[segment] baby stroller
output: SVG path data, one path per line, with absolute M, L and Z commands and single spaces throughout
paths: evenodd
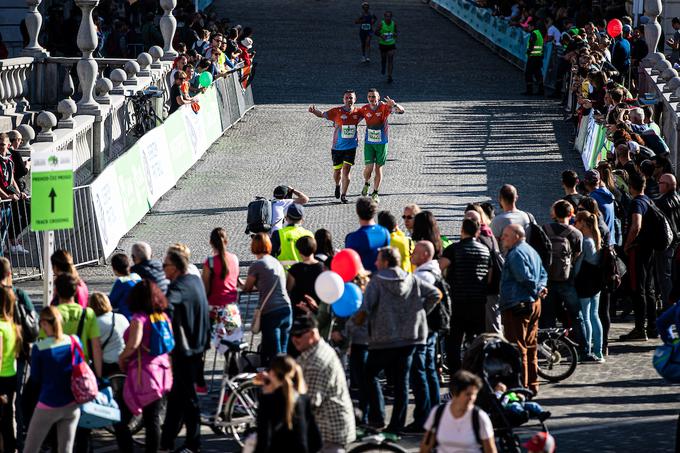
M 549 432 L 543 420 L 529 420 L 528 415 L 513 413 L 504 408 L 501 402 L 504 397 L 512 392 L 518 395 L 522 395 L 529 399 L 534 396 L 532 391 L 523 387 L 521 379 L 522 367 L 520 355 L 515 346 L 507 342 L 502 336 L 494 334 L 482 334 L 471 343 L 464 356 L 462 366 L 465 369 L 479 376 L 483 380 L 483 385 L 478 394 L 477 405 L 488 413 L 494 427 L 494 432 L 499 452 L 518 453 L 522 451 L 520 447 L 520 436 L 529 437 L 539 431 Z M 500 381 L 508 388 L 499 400 L 494 393 L 494 389 Z

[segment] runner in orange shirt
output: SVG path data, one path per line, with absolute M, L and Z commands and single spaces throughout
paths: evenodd
M 364 118 L 360 110 L 355 107 L 356 99 L 356 94 L 354 90 L 346 90 L 343 95 L 343 106 L 333 108 L 325 112 L 320 111 L 313 105 L 309 107 L 308 111 L 318 117 L 328 119 L 334 123 L 334 132 L 331 152 L 333 167 L 333 176 L 335 183 L 335 198 L 340 198 L 342 203 L 348 203 L 347 194 L 350 181 L 350 171 L 355 162 L 356 149 L 358 145 L 357 128 L 358 123 Z
M 367 196 L 370 185 L 370 180 L 375 167 L 374 190 L 371 195 L 374 201 L 379 202 L 379 197 L 378 193 L 382 178 L 382 168 L 386 163 L 388 143 L 388 133 L 389 129 L 388 120 L 389 116 L 393 112 L 400 114 L 404 113 L 404 108 L 388 97 L 384 101 L 380 101 L 380 95 L 377 89 L 371 88 L 368 92 L 368 103 L 359 109 L 366 122 L 366 131 L 364 149 L 364 155 L 365 167 L 363 172 L 365 183 L 361 192 L 362 196 Z

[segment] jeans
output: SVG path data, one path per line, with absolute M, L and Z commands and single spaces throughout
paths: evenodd
M 365 425 L 368 421 L 368 391 L 366 379 L 365 380 L 368 355 L 368 345 L 352 344 L 350 350 L 349 358 L 350 374 L 350 379 L 352 387 L 358 388 L 358 408 L 361 412 L 361 423 Z
M 538 371 L 537 344 L 538 322 L 541 312 L 541 299 L 539 298 L 533 303 L 531 312 L 520 316 L 515 315 L 509 309 L 502 312 L 502 317 L 505 335 L 506 339 L 517 346 L 520 352 L 523 370 L 523 386 L 537 393 L 539 388 L 537 369 Z
M 397 432 L 403 429 L 406 419 L 409 395 L 409 374 L 412 362 L 415 346 L 411 345 L 397 348 L 370 350 L 368 358 L 366 378 L 369 391 L 369 419 L 384 422 L 385 414 L 385 405 L 382 391 L 379 380 L 379 372 L 391 367 L 394 372 L 394 403 L 392 415 L 390 422 L 386 429 L 389 432 Z
M 566 309 L 569 324 L 572 328 L 574 333 L 574 339 L 579 345 L 579 353 L 582 354 L 586 351 L 586 345 L 584 333 L 585 329 L 584 321 L 581 315 L 581 305 L 573 282 L 569 281 L 564 282 L 548 281 L 548 294 L 542 306 L 542 310 L 539 325 L 542 328 L 549 328 L 556 327 L 556 319 L 559 313 L 563 313 L 562 304 L 563 302 Z
M 286 353 L 290 330 L 292 322 L 292 315 L 291 308 L 287 306 L 265 313 L 261 315 L 261 331 L 262 335 L 261 344 L 261 352 L 263 364 L 268 365 L 269 361 L 277 355 Z
M 637 246 L 629 250 L 628 256 L 629 262 L 629 275 L 632 292 L 633 306 L 635 318 L 635 327 L 638 329 L 655 329 L 656 313 L 656 302 L 653 287 L 653 261 L 652 250 L 645 247 Z
M 144 407 L 142 413 L 145 432 L 145 446 L 144 451 L 147 453 L 153 453 L 158 451 L 160 444 L 160 436 L 161 426 L 160 411 L 163 399 L 159 399 Z M 121 413 L 121 422 L 114 424 L 114 428 L 118 447 L 120 452 L 134 452 L 134 447 L 132 434 L 129 429 L 128 424 L 132 417 L 132 415 L 124 401 L 120 401 L 119 406 Z
M 174 444 L 183 424 L 186 429 L 185 443 L 184 447 L 193 451 L 200 451 L 200 411 L 198 397 L 195 390 L 198 374 L 203 372 L 202 363 L 202 353 L 189 356 L 184 356 L 180 354 L 172 354 L 173 385 L 167 397 L 167 406 L 166 417 L 162 428 L 161 441 L 161 449 L 168 450 L 174 450 Z
M 414 418 L 414 424 L 420 427 L 424 425 L 430 412 L 432 407 L 436 407 L 440 401 L 440 394 L 439 379 L 436 368 L 435 358 L 435 350 L 438 339 L 438 332 L 431 332 L 428 336 L 426 345 L 416 345 L 411 368 L 410 384 L 412 388 L 415 401 Z
M 592 354 L 602 359 L 603 334 L 602 336 L 603 331 L 599 316 L 599 301 L 600 293 L 593 295 L 595 296 L 584 298 L 580 298 L 581 310 L 585 326 L 586 354 Z

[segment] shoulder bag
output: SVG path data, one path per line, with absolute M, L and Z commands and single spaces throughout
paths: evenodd
M 280 280 L 277 280 L 268 293 L 260 306 L 255 310 L 251 327 L 252 334 L 256 334 L 260 333 L 261 329 L 261 314 L 263 309 L 273 293 L 274 289 L 278 286 Z

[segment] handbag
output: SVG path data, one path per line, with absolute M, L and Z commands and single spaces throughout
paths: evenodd
M 75 401 L 79 404 L 84 404 L 94 399 L 98 393 L 98 387 L 96 378 L 92 370 L 86 362 L 82 348 L 79 342 L 71 335 L 71 361 L 72 365 L 71 382 L 71 388 Z
M 260 333 L 261 329 L 261 316 L 262 310 L 268 301 L 277 285 L 279 284 L 279 280 L 277 280 L 268 293 L 260 307 L 255 310 L 251 327 L 252 334 L 256 334 Z
M 106 387 L 98 393 L 95 399 L 80 406 L 81 413 L 77 426 L 89 429 L 97 429 L 106 427 L 121 421 L 121 415 L 119 407 L 113 396 L 112 387 Z

